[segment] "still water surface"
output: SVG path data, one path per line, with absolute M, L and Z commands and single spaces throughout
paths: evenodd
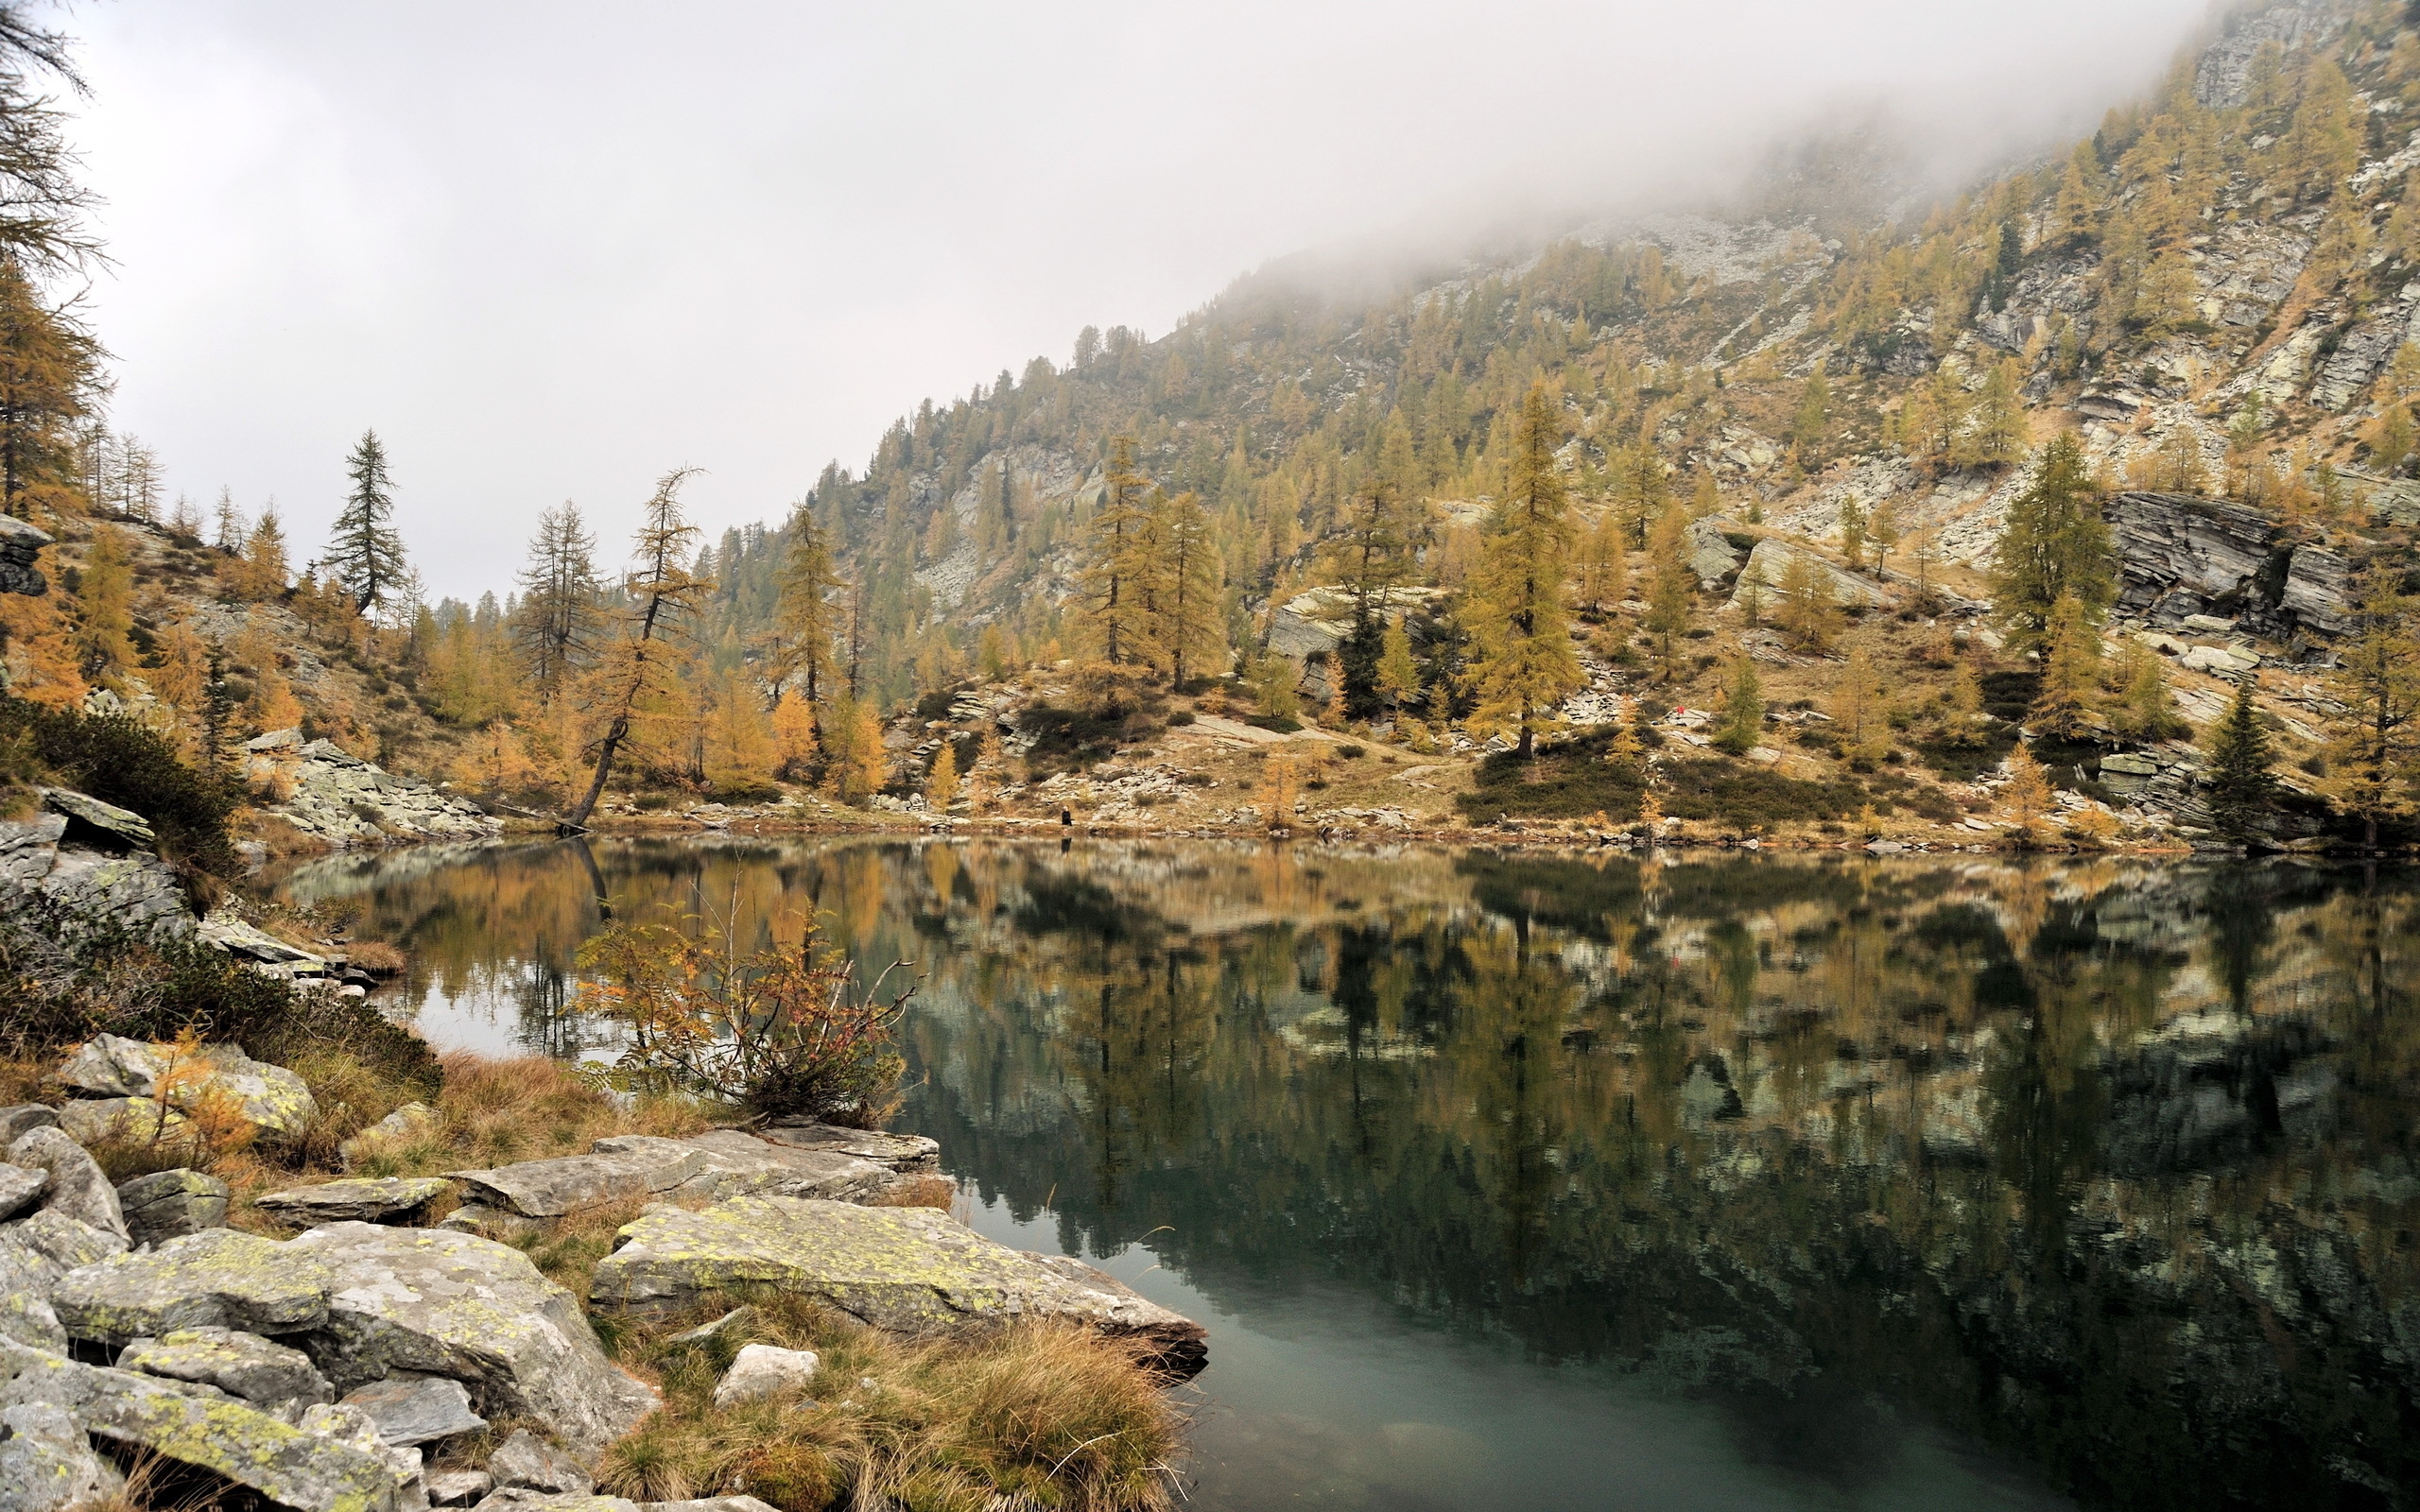
M 269 880 L 297 901 L 357 900 L 363 936 L 403 944 L 414 965 L 391 1006 L 443 1046 L 602 1055 L 596 1027 L 568 1015 L 572 951 L 596 926 L 599 885 L 620 910 L 736 918 L 745 932 L 810 908 L 862 962 L 915 961 L 926 983 L 904 1032 L 913 1082 L 896 1125 L 936 1136 L 981 1228 L 1026 1247 L 1079 1254 L 1211 1326 L 1188 1488 L 1203 1509 L 2397 1507 L 2420 1477 L 2420 1174 L 2413 1165 L 2420 1065 L 2420 893 L 2411 873 L 2305 868 L 2011 864 L 1989 858 L 1552 857 L 1417 848 L 728 840 L 424 849 L 302 863 Z

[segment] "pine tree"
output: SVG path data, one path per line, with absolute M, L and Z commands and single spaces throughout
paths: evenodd
M 367 431 L 347 458 L 346 469 L 353 487 L 335 523 L 332 537 L 322 559 L 331 576 L 346 588 L 360 612 L 375 619 L 387 613 L 406 568 L 404 548 L 393 524 L 393 493 L 385 449 L 372 431 Z
M 2004 359 L 1993 368 L 1975 401 L 1966 428 L 1960 437 L 1962 461 L 1994 468 L 2011 464 L 2022 455 L 2026 442 L 2026 416 L 2021 397 L 2022 371 L 2014 358 Z
M 2203 741 L 2206 761 L 2203 781 L 2217 830 L 2238 840 L 2256 832 L 2257 816 L 2273 803 L 2278 782 L 2273 770 L 2273 756 L 2270 737 L 2254 698 L 2255 680 L 2248 675 L 2238 679 L 2227 716 L 2212 726 Z
M 846 584 L 834 564 L 829 533 L 816 519 L 804 500 L 794 507 L 786 531 L 788 544 L 778 584 L 776 632 L 779 644 L 771 670 L 779 683 L 798 682 L 810 718 L 820 720 L 821 704 L 829 696 L 833 681 L 833 663 L 839 616 L 832 593 Z
M 1888 558 L 1901 538 L 1894 501 L 1886 498 L 1876 506 L 1865 523 L 1864 535 L 1875 550 L 1874 567 L 1876 577 L 1887 576 Z
M 1600 613 L 1608 604 L 1618 604 L 1627 594 L 1628 565 L 1626 533 L 1618 517 L 1609 510 L 1599 517 L 1585 536 L 1581 563 L 1580 593 L 1590 613 Z
M 667 642 L 678 627 L 695 614 L 715 584 L 689 570 L 701 533 L 687 519 L 678 492 L 695 469 L 682 468 L 665 475 L 648 500 L 635 540 L 635 570 L 625 579 L 626 623 L 604 658 L 599 685 L 604 693 L 604 728 L 590 785 L 562 822 L 565 831 L 582 831 L 612 773 L 614 764 L 645 703 L 676 693 L 677 667 Z
M 2337 643 L 2339 661 L 2327 682 L 2339 711 L 2329 719 L 2328 774 L 2323 789 L 2341 810 L 2362 821 L 2365 846 L 2376 850 L 2381 822 L 2412 812 L 2411 784 L 2415 756 L 2415 719 L 2420 719 L 2420 636 L 2414 633 L 2412 602 L 2402 593 L 2396 569 L 2379 562 L 2363 569 L 2354 582 L 2353 635 Z
M 231 489 L 222 485 L 215 507 L 213 547 L 228 557 L 239 555 L 250 532 L 242 512 L 233 500 Z
M 577 507 L 569 501 L 542 512 L 527 562 L 517 577 L 520 595 L 510 628 L 535 690 L 542 699 L 550 700 L 563 691 L 570 678 L 589 658 L 603 626 L 602 585 L 594 563 L 596 539 L 586 529 Z
M 2063 433 L 2042 448 L 2031 483 L 2012 503 L 1990 569 L 1996 613 L 2014 648 L 2023 651 L 2040 647 L 2048 632 L 2052 610 L 2064 595 L 2075 597 L 2088 625 L 2097 626 L 2116 594 L 2115 561 L 2107 528 L 2100 519 L 2094 487 L 2075 437 Z
M 1727 685 L 1722 716 L 1712 738 L 1715 747 L 1734 756 L 1744 755 L 1761 740 L 1764 707 L 1760 683 L 1753 659 L 1742 649 L 1734 653 L 1732 674 Z
M 2072 593 L 2063 594 L 2052 609 L 2041 684 L 2035 700 L 2028 711 L 2028 722 L 2039 730 L 2068 737 L 2081 733 L 2095 703 L 2101 659 L 2100 636 L 2087 620 L 2083 602 Z
M 1538 728 L 1552 721 L 1552 709 L 1585 681 L 1571 644 L 1563 593 L 1572 542 L 1563 483 L 1555 462 L 1558 426 L 1542 378 L 1530 387 L 1514 432 L 1504 496 L 1497 505 L 1478 576 L 1472 634 L 1479 649 L 1472 679 L 1478 704 L 1470 720 L 1476 730 L 1517 731 L 1515 749 L 1524 760 L 1533 756 Z
M 813 713 L 798 688 L 784 690 L 771 715 L 771 727 L 777 775 L 788 781 L 802 780 L 814 768 L 820 750 Z

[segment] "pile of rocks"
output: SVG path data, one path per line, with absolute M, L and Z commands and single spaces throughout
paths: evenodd
M 501 823 L 466 799 L 449 796 L 424 782 L 396 777 L 322 739 L 304 742 L 298 730 L 268 732 L 247 743 L 247 776 L 256 788 L 268 787 L 286 794 L 269 809 L 310 834 L 338 848 L 405 841 L 486 837 L 501 833 Z
M 228 1187 L 198 1169 L 164 1170 L 113 1187 L 83 1140 L 117 1132 L 88 1110 L 108 1103 L 164 1124 L 197 1097 L 272 1130 L 310 1118 L 309 1093 L 289 1074 L 216 1045 L 192 1057 L 199 1075 L 162 1059 L 176 1048 L 105 1038 L 79 1048 L 59 1074 L 70 1087 L 108 1096 L 0 1112 L 0 1512 L 56 1512 L 119 1490 L 123 1473 L 96 1444 L 163 1456 L 302 1512 L 421 1512 L 434 1504 L 527 1512 L 771 1512 L 749 1497 L 644 1504 L 592 1494 L 595 1456 L 657 1407 L 657 1393 L 610 1361 L 579 1300 L 493 1233 L 533 1229 L 598 1203 L 656 1196 L 596 1271 L 588 1305 L 650 1317 L 673 1314 L 732 1291 L 769 1288 L 813 1297 L 873 1326 L 927 1334 L 975 1332 L 1020 1316 L 1063 1317 L 1150 1339 L 1164 1369 L 1190 1375 L 1206 1358 L 1201 1328 L 1077 1262 L 1016 1252 L 930 1209 L 858 1205 L 935 1175 L 932 1141 L 806 1124 L 668 1139 L 631 1135 L 598 1141 L 588 1154 L 420 1178 L 349 1177 L 260 1196 L 254 1205 L 302 1228 L 286 1241 L 228 1228 Z M 717 1388 L 717 1406 L 812 1385 L 814 1353 L 749 1345 Z M 476 1470 L 432 1471 L 433 1455 L 503 1418 L 521 1424 Z M 366 1143 L 411 1137 L 437 1117 L 415 1104 L 360 1137 Z M 406 1227 L 449 1193 L 468 1199 L 436 1228 Z M 744 1307 L 684 1337 L 702 1338 L 745 1320 Z

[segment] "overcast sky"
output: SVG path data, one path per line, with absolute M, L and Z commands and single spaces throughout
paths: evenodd
M 849 4 L 222 0 L 88 0 L 67 11 L 95 90 L 77 125 L 116 266 L 93 293 L 98 327 L 116 357 L 115 421 L 157 449 L 171 487 L 205 503 L 225 483 L 250 510 L 275 495 L 301 553 L 317 549 L 342 492 L 341 456 L 366 426 L 389 443 L 406 541 L 438 594 L 506 588 L 539 508 L 575 498 L 618 546 L 654 476 L 680 463 L 705 468 L 690 497 L 709 527 L 778 516 L 831 457 L 859 468 L 890 418 L 1044 354 L 1063 363 L 1081 325 L 1129 323 L 1158 335 L 1238 273 L 1288 251 L 1531 199 L 1616 204 L 1648 185 L 1694 180 L 1789 123 L 1883 98 L 1928 141 L 2043 140 L 2155 76 L 2204 12 L 2203 0 L 1486 0 L 1482 3 Z

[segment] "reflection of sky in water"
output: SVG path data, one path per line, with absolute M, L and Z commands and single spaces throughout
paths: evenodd
M 389 1017 L 411 1025 L 434 1045 L 505 1057 L 539 1052 L 561 1058 L 609 1059 L 619 1038 L 610 1026 L 570 1014 L 566 1003 L 572 981 L 561 969 L 543 963 L 506 958 L 475 967 L 449 980 L 410 981 L 378 994 L 376 1001 Z

